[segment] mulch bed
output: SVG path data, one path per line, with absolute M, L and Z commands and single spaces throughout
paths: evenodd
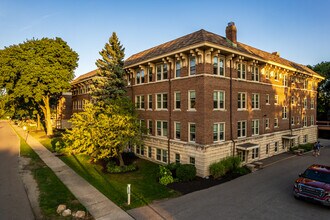
M 213 186 L 227 182 L 236 178 L 242 176 L 242 174 L 234 173 L 230 173 L 218 179 L 214 179 L 213 177 L 207 178 L 209 179 L 198 177 L 196 177 L 193 181 L 185 182 L 175 182 L 167 185 L 168 188 L 178 191 L 182 194 L 187 194 L 196 191 L 206 189 Z

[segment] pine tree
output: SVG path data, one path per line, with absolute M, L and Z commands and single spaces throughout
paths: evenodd
M 104 49 L 98 53 L 103 57 L 95 62 L 98 68 L 100 77 L 94 81 L 94 88 L 92 91 L 92 95 L 95 100 L 100 104 L 104 103 L 108 103 L 112 99 L 116 99 L 124 96 L 126 93 L 125 86 L 126 88 L 126 82 L 124 79 L 124 68 L 123 70 L 124 62 L 124 52 L 125 48 L 121 44 L 115 32 L 113 32 L 110 38 L 108 43 L 106 43 Z

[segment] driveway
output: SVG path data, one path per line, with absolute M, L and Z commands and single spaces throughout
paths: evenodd
M 274 164 L 263 169 L 236 179 L 232 181 L 204 190 L 195 192 L 178 198 L 157 202 L 149 206 L 130 210 L 129 213 L 137 219 L 145 219 L 151 217 L 155 219 L 239 219 L 288 219 L 292 220 L 297 219 L 329 219 L 330 215 L 330 208 L 311 203 L 305 201 L 295 200 L 292 194 L 292 186 L 299 173 L 303 172 L 308 166 L 314 163 L 330 164 L 330 146 L 321 149 L 321 156 L 317 157 L 313 157 L 311 153 L 291 158 Z
M 30 220 L 35 219 L 26 193 L 18 171 L 18 158 L 19 140 L 15 132 L 11 128 L 8 123 L 4 121 L 0 121 L 0 188 L 0 219 Z

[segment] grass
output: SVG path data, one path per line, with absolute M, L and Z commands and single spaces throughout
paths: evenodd
M 164 186 L 158 183 L 158 174 L 159 166 L 156 164 L 142 159 L 138 159 L 135 161 L 138 167 L 138 170 L 133 172 L 118 174 L 107 174 L 102 171 L 102 166 L 98 164 L 92 164 L 89 157 L 85 155 L 69 156 L 62 156 L 59 158 L 63 161 L 91 184 L 106 196 L 120 207 L 125 210 L 134 208 L 148 204 L 155 200 L 178 196 L 179 193 Z M 47 148 L 51 150 L 52 148 L 52 142 L 43 132 L 32 132 L 31 134 L 35 137 Z M 127 206 L 127 184 L 131 184 L 131 204 Z
M 25 141 L 23 138 L 20 138 L 20 142 L 21 154 L 22 157 L 27 157 L 31 159 L 30 163 L 28 167 L 31 171 L 37 183 L 40 192 L 39 199 L 39 203 L 42 213 L 45 219 L 71 219 L 58 216 L 56 212 L 57 208 L 59 204 L 64 204 L 73 211 L 82 210 L 87 211 L 79 202 L 63 183 L 59 180 L 52 170 L 48 167 L 45 164 L 33 150 Z

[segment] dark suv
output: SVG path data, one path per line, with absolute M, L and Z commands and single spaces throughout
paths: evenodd
M 294 184 L 293 191 L 295 198 L 308 198 L 320 202 L 325 205 L 330 206 L 330 167 L 328 166 L 314 164 L 307 168 L 304 173 L 300 174 L 298 180 L 297 178 Z

